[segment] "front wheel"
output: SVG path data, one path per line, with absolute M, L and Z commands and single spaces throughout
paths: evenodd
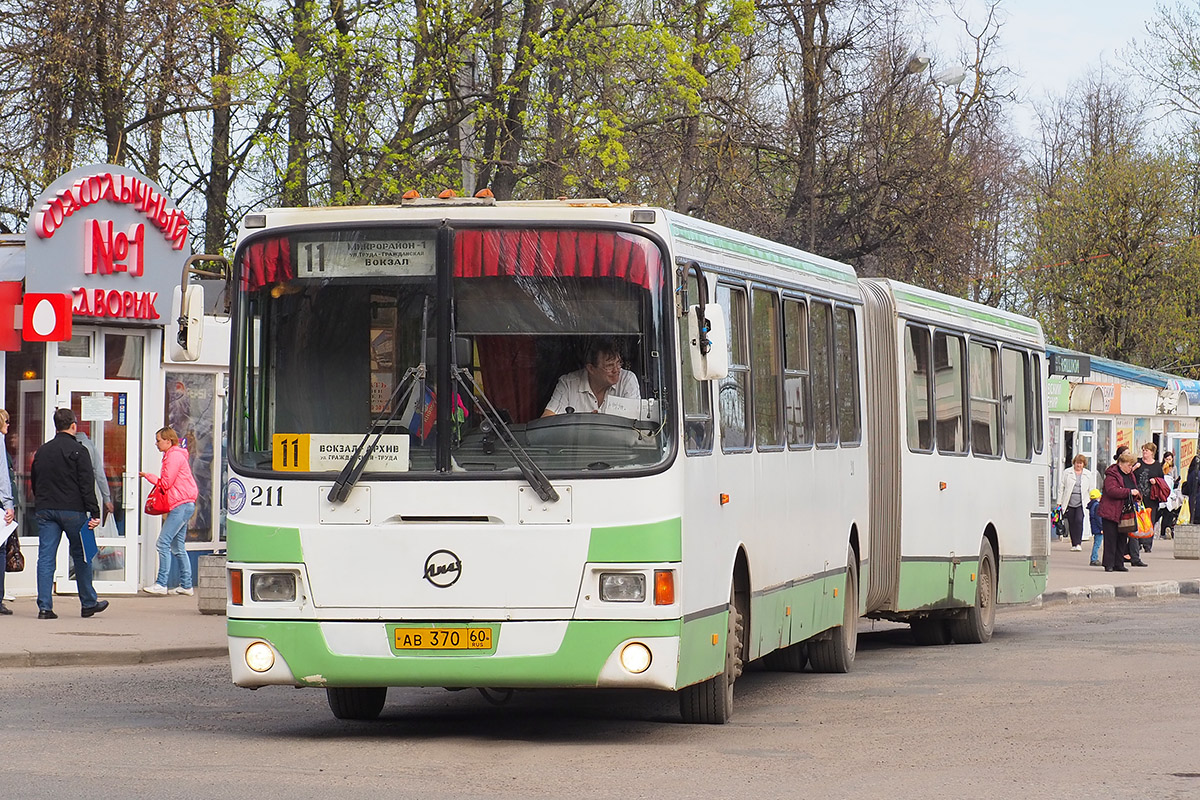
M 679 693 L 681 715 L 685 723 L 724 724 L 731 717 L 733 705 L 733 687 L 743 668 L 742 651 L 743 617 L 737 605 L 736 596 L 731 596 L 729 607 L 724 671 L 705 681 L 683 688 Z
M 853 549 L 849 548 L 843 599 L 843 618 L 841 624 L 833 629 L 826 638 L 808 643 L 808 653 L 810 662 L 815 672 L 830 673 L 847 673 L 850 669 L 856 656 L 858 612 L 858 566 Z
M 335 718 L 345 720 L 373 720 L 378 717 L 385 703 L 387 691 L 387 687 L 370 687 L 366 688 L 327 688 L 327 701 Z
M 992 637 L 995 619 L 997 584 L 995 555 L 990 540 L 984 539 L 981 549 L 977 574 L 975 601 L 972 607 L 968 609 L 965 615 L 950 621 L 950 632 L 955 642 L 967 644 L 987 643 Z

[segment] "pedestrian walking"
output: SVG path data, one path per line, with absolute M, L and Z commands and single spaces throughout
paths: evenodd
M 1128 534 L 1120 531 L 1119 522 L 1128 504 L 1140 496 L 1133 473 L 1137 458 L 1126 449 L 1118 451 L 1116 462 L 1106 470 L 1098 512 L 1102 519 L 1103 533 L 1103 549 L 1102 566 L 1106 572 L 1116 571 L 1121 572 L 1127 571 L 1123 557 L 1127 549 Z
M 3 520 L 5 528 L 15 520 L 15 482 L 11 467 L 11 462 L 7 456 L 7 447 L 5 443 L 4 448 L 6 468 L 4 464 L 0 464 L 0 506 L 3 510 Z M 0 616 L 14 613 L 5 606 L 3 601 L 11 599 L 5 591 L 5 564 L 0 558 Z M 9 422 L 9 416 L 6 410 L 0 408 L 0 444 L 4 444 L 8 432 Z M 9 533 L 0 537 L 0 556 L 4 555 Z
M 37 571 L 38 619 L 55 619 L 52 589 L 56 554 L 62 535 L 66 535 L 74 566 L 82 617 L 90 617 L 105 610 L 110 603 L 98 598 L 93 586 L 91 563 L 85 556 L 82 534 L 83 528 L 95 529 L 100 523 L 100 512 L 94 489 L 94 475 L 89 454 L 76 438 L 77 422 L 74 414 L 69 408 L 58 408 L 53 415 L 56 435 L 38 448 L 32 463 L 30 479 L 34 497 L 39 544 Z
M 1078 453 L 1074 458 L 1072 466 L 1064 470 L 1060 476 L 1058 497 L 1067 522 L 1072 551 L 1081 551 L 1085 506 L 1090 496 L 1091 489 L 1095 488 L 1093 472 L 1087 468 L 1087 457 Z
M 199 490 L 189 464 L 187 451 L 180 444 L 180 440 L 175 430 L 169 426 L 160 429 L 156 434 L 156 447 L 163 454 L 161 476 L 146 471 L 139 474 L 153 483 L 161 483 L 166 493 L 168 511 L 164 517 L 157 543 L 159 562 L 156 582 L 152 586 L 144 587 L 143 591 L 149 594 L 164 595 L 168 593 L 168 581 L 173 559 L 178 566 L 180 574 L 180 584 L 174 591 L 179 594 L 193 595 L 192 573 L 185 547 L 187 524 L 194 512 Z
M 1173 532 L 1178 519 L 1182 504 L 1182 497 L 1179 488 L 1180 479 L 1175 474 L 1175 463 L 1173 451 L 1165 451 L 1162 461 L 1164 477 L 1169 489 L 1169 496 L 1160 509 L 1160 518 L 1159 533 L 1162 539 L 1173 538 Z

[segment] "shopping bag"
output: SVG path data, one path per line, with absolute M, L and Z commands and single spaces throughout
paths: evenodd
M 1153 530 L 1152 515 L 1150 509 L 1143 505 L 1140 500 L 1135 502 L 1134 508 L 1134 512 L 1136 520 L 1136 530 L 1128 534 L 1134 538 L 1149 538 L 1153 536 Z
M 14 531 L 9 537 L 6 543 L 5 554 L 5 565 L 4 567 L 6 572 L 18 572 L 23 571 L 25 564 L 25 560 L 20 548 L 18 534 Z
M 144 510 L 147 515 L 154 515 L 154 516 L 166 514 L 169 511 L 165 486 L 160 479 L 151 490 L 146 500 Z

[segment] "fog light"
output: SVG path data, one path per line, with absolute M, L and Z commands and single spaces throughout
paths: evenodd
M 602 601 L 615 602 L 643 602 L 646 597 L 646 579 L 644 574 L 638 573 L 601 573 L 600 580 L 599 594 Z
M 245 653 L 245 660 L 248 667 L 255 672 L 262 673 L 271 669 L 275 660 L 274 652 L 270 646 L 263 642 L 254 642 L 247 647 Z
M 251 599 L 257 602 L 294 602 L 296 598 L 296 576 L 292 573 L 256 573 L 251 575 Z
M 648 669 L 652 660 L 651 652 L 647 646 L 638 642 L 627 644 L 622 650 L 620 658 L 623 667 L 632 674 L 640 674 Z

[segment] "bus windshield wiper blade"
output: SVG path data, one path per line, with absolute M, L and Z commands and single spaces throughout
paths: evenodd
M 370 424 L 363 438 L 340 473 L 328 495 L 328 501 L 335 503 L 345 502 L 353 486 L 360 478 L 375 448 L 378 444 L 384 432 L 406 403 L 398 403 L 397 399 L 404 388 L 419 374 L 423 380 L 425 367 L 423 363 L 417 367 L 409 368 L 388 401 L 392 406 L 392 410 L 385 420 L 382 412 Z M 367 448 L 367 443 L 373 432 L 375 432 L 375 440 Z
M 500 441 L 508 451 L 527 482 L 544 502 L 556 502 L 561 498 L 548 479 L 516 439 L 510 428 L 475 381 L 469 371 L 456 365 L 452 367 L 455 378 L 463 389 L 477 398 L 479 407 L 498 433 Z

